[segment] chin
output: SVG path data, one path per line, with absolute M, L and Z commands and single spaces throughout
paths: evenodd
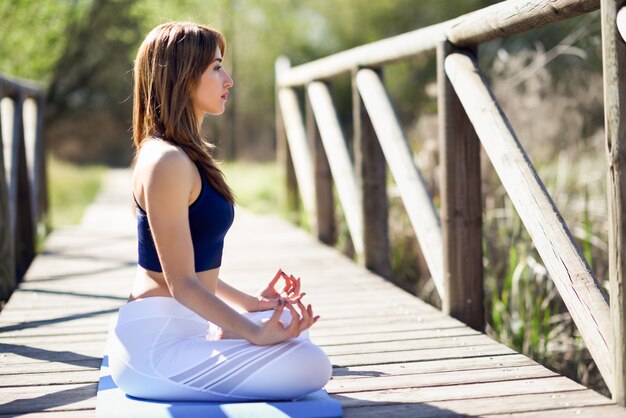
M 216 116 L 221 115 L 225 112 L 225 108 L 221 108 L 223 109 L 214 110 L 216 111 L 207 112 L 208 114 Z

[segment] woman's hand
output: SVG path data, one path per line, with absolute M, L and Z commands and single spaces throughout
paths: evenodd
M 252 311 L 259 311 L 272 309 L 278 307 L 281 300 L 285 299 L 294 304 L 298 298 L 304 295 L 304 293 L 300 294 L 301 282 L 300 278 L 296 278 L 292 275 L 288 275 L 279 269 L 273 278 L 264 289 L 261 290 L 256 298 L 257 302 L 256 306 Z M 278 282 L 282 279 L 282 283 Z
M 319 318 L 319 316 L 314 316 L 311 304 L 305 308 L 300 297 L 295 303 L 301 313 L 299 314 L 292 303 L 288 301 L 284 301 L 275 310 L 271 318 L 267 321 L 262 323 L 258 331 L 251 340 L 252 343 L 258 345 L 268 345 L 280 343 L 289 339 L 298 337 L 300 333 L 312 326 Z M 289 326 L 285 326 L 280 320 L 281 315 L 286 307 L 291 311 L 292 319 Z

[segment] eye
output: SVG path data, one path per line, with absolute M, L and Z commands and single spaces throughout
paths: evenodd
M 221 65 L 217 65 L 215 68 L 215 71 L 219 71 L 223 68 L 222 67 Z

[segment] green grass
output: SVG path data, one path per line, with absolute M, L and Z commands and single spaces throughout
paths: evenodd
M 80 223 L 84 210 L 95 198 L 100 189 L 105 167 L 101 166 L 81 166 L 67 162 L 61 161 L 51 156 L 48 160 L 48 177 L 50 208 L 50 221 L 52 229 L 67 225 L 72 225 Z
M 287 215 L 287 206 L 285 200 L 285 190 L 283 177 L 278 167 L 275 163 L 254 162 L 246 161 L 238 161 L 236 162 L 228 162 L 222 163 L 220 167 L 226 176 L 226 180 L 235 193 L 237 204 L 259 214 L 274 214 Z

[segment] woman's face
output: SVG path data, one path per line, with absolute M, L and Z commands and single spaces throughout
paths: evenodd
M 216 115 L 222 114 L 225 110 L 225 104 L 228 98 L 228 89 L 233 86 L 233 80 L 222 67 L 222 57 L 221 52 L 218 47 L 213 61 L 202 74 L 192 97 L 192 102 L 198 121 L 201 122 L 205 113 Z

